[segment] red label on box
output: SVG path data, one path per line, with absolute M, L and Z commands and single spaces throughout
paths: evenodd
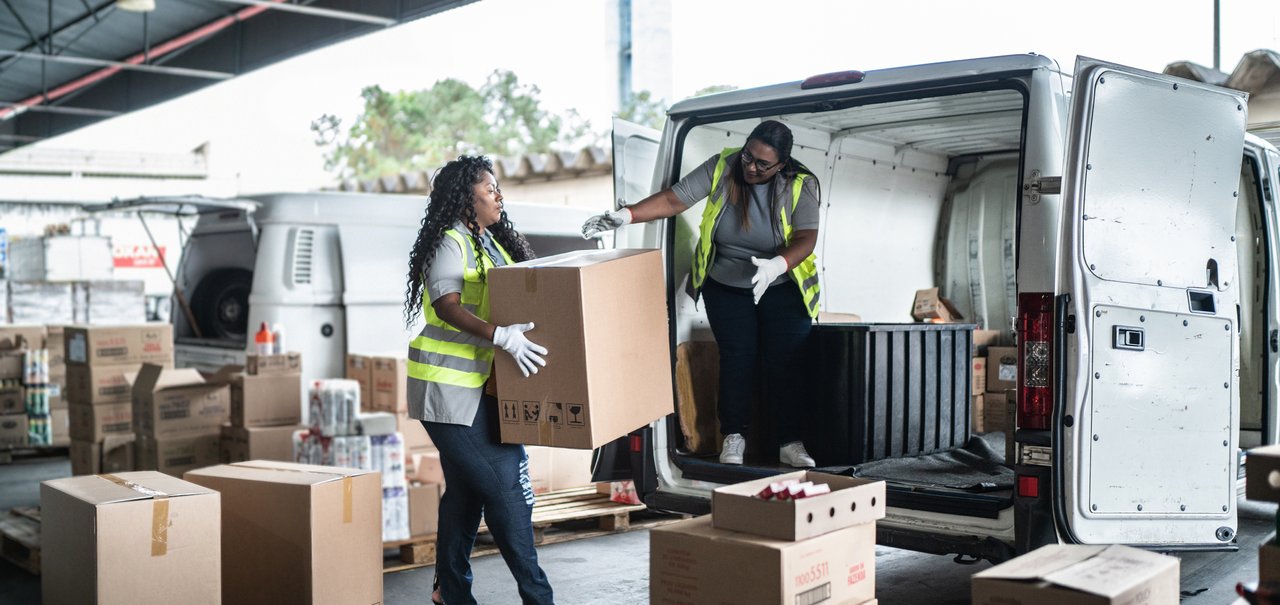
M 162 259 L 165 248 L 161 247 L 157 248 L 149 245 L 126 245 L 120 244 L 113 247 L 113 263 L 115 268 L 159 268 L 163 266 Z

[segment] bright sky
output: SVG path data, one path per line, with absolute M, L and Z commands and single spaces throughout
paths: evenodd
M 324 112 L 350 119 L 360 110 L 359 89 L 374 83 L 389 89 L 422 89 L 450 76 L 478 86 L 493 69 L 507 69 L 540 88 L 544 107 L 555 112 L 575 108 L 601 131 L 608 128 L 617 83 L 612 78 L 615 56 L 607 47 L 608 5 L 605 0 L 482 0 L 463 7 L 305 55 L 155 107 L 107 121 L 42 143 L 45 147 L 133 150 L 187 151 L 207 141 L 212 143 L 211 170 L 220 175 L 238 175 L 241 192 L 312 189 L 331 184 L 307 125 Z M 1048 2 L 1029 0 L 790 0 L 785 2 L 758 0 L 670 0 L 671 78 L 675 101 L 709 85 L 730 84 L 741 88 L 797 80 L 813 74 L 848 69 L 870 69 L 983 56 L 1034 52 L 1056 58 L 1068 71 L 1077 53 L 1158 72 L 1171 61 L 1188 60 L 1209 66 L 1213 63 L 1213 0 L 1079 0 Z M 1280 2 L 1273 0 L 1222 0 L 1222 70 L 1230 72 L 1244 53 L 1261 48 L 1280 48 Z M 633 41 L 637 57 L 645 55 L 645 38 Z M 632 0 L 635 10 L 643 10 L 647 0 Z

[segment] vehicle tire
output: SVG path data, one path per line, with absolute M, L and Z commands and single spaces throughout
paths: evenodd
M 244 269 L 221 269 L 210 272 L 202 279 L 195 289 L 189 302 L 193 315 L 203 337 L 221 339 L 242 339 L 247 336 L 249 311 L 248 297 L 252 286 L 252 272 Z

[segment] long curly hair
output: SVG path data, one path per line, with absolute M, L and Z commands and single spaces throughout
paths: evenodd
M 459 156 L 456 160 L 450 161 L 434 175 L 429 202 L 408 262 L 408 279 L 404 304 L 406 325 L 411 327 L 422 310 L 425 279 L 446 231 L 460 222 L 468 228 L 477 259 L 484 254 L 479 237 L 481 231 L 474 206 L 474 186 L 482 181 L 485 173 L 493 174 L 493 163 L 485 156 Z M 516 230 L 503 209 L 499 222 L 488 227 L 489 232 L 516 262 L 532 259 L 535 255 L 526 238 Z M 484 267 L 480 265 L 481 279 L 485 279 Z
M 820 184 L 814 172 L 792 156 L 793 142 L 793 134 L 787 126 L 777 120 L 766 120 L 758 124 L 749 135 L 746 141 L 757 140 L 775 149 L 779 156 L 779 160 L 784 164 L 777 174 L 769 181 L 768 198 L 770 206 L 770 216 L 777 216 L 777 188 L 788 186 L 798 174 L 810 175 L 818 189 L 819 200 L 821 196 Z M 731 158 L 728 167 L 728 178 L 726 182 L 726 197 L 731 205 L 737 209 L 744 231 L 750 231 L 749 216 L 749 194 L 750 188 L 745 179 L 743 167 L 740 160 L 741 150 Z M 776 223 L 773 227 L 778 230 Z

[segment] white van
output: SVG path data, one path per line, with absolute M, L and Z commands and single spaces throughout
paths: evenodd
M 858 314 L 861 328 L 891 329 L 909 323 L 914 290 L 936 285 L 974 325 L 1000 331 L 1017 349 L 1016 447 L 1011 461 L 1000 448 L 976 446 L 950 462 L 991 473 L 992 481 L 971 481 L 894 453 L 870 465 L 818 460 L 819 466 L 888 479 L 888 512 L 877 533 L 882 545 L 1000 561 L 1049 542 L 1122 543 L 1169 550 L 1235 548 L 1238 451 L 1277 440 L 1278 235 L 1273 188 L 1280 157 L 1272 146 L 1246 133 L 1246 94 L 1080 57 L 1073 75 L 1045 56 L 1019 55 L 828 75 L 807 80 L 686 100 L 673 106 L 663 133 L 615 124 L 615 183 L 626 204 L 673 183 L 724 147 L 737 147 L 762 119 L 780 119 L 795 134 L 794 156 L 816 171 L 823 189 L 818 253 L 823 312 Z M 706 513 L 715 486 L 787 471 L 767 457 L 740 467 L 719 464 L 715 455 L 690 452 L 678 411 L 629 438 L 631 473 L 646 504 L 659 509 Z M 678 346 L 712 339 L 703 308 L 684 293 L 702 205 L 669 220 L 625 227 L 615 239 L 617 246 L 662 248 L 666 255 L 674 372 Z M 907 385 L 926 408 L 956 415 L 956 430 L 969 434 L 967 374 L 950 410 L 931 398 L 944 366 L 886 357 L 888 365 L 913 363 Z M 929 438 L 901 408 L 891 407 L 886 430 Z M 820 365 L 805 379 L 818 386 L 849 378 Z M 970 444 L 998 444 L 979 434 Z
M 254 334 L 263 321 L 284 326 L 286 349 L 303 354 L 303 380 L 343 377 L 347 352 L 400 356 L 420 325 L 406 330 L 403 311 L 408 259 L 428 201 L 420 195 L 329 192 L 258 194 L 231 200 L 195 198 L 131 200 L 98 208 L 197 216 L 173 278 L 190 309 L 190 319 L 175 296 L 172 315 L 176 366 L 214 371 L 226 364 L 241 364 L 254 346 Z M 577 226 L 592 213 L 584 209 L 505 202 L 507 213 L 541 256 L 602 245 L 599 240 L 583 241 Z

